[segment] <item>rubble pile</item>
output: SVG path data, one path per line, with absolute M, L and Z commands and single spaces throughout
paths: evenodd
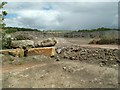
M 93 63 L 97 64 L 100 64 L 101 66 L 105 65 L 108 66 L 112 66 L 118 64 L 116 63 L 120 63 L 120 61 L 118 55 L 118 49 L 111 49 L 95 48 L 84 47 L 78 46 L 73 46 L 69 47 L 58 47 L 56 50 L 57 54 L 58 52 L 59 58 L 63 59 L 64 57 L 64 59 L 75 60 L 86 61 L 84 62 L 95 64 Z

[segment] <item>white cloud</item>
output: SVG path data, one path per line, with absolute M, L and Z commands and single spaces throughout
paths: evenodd
M 1 1 L 12 2 L 118 2 L 120 0 L 3 0 Z
M 113 2 L 104 2 L 100 3 L 96 2 L 80 2 L 78 3 L 74 2 L 61 3 L 63 2 L 55 3 L 34 3 L 29 3 L 25 2 L 21 3 L 11 2 L 5 6 L 5 10 L 8 11 L 9 14 L 15 14 L 16 16 L 12 18 L 6 18 L 5 22 L 7 25 L 8 26 L 27 27 L 33 28 L 44 29 L 89 29 L 96 28 L 104 26 L 104 27 L 117 28 L 118 10 L 117 3 Z

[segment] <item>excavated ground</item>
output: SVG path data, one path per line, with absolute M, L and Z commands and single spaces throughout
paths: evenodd
M 73 60 L 69 58 L 64 58 L 62 54 L 58 55 L 55 57 L 50 57 L 37 55 L 35 56 L 29 56 L 23 59 L 26 61 L 24 62 L 20 65 L 19 65 L 15 63 L 9 64 L 9 62 L 5 62 L 2 67 L 3 77 L 2 76 L 3 81 L 2 84 L 4 88 L 48 88 L 116 88 L 119 86 L 118 83 L 118 63 L 111 64 L 110 66 L 108 65 L 102 65 L 99 63 L 95 63 L 94 64 L 95 60 L 90 60 L 91 63 L 87 63 L 87 62 L 83 60 L 73 59 Z M 118 50 L 118 46 L 116 45 L 94 45 L 90 45 L 86 44 L 91 40 L 89 39 L 77 39 L 71 38 L 73 39 L 66 38 L 68 39 L 62 38 L 57 38 L 58 42 L 58 43 L 56 46 L 56 48 L 61 47 L 71 47 L 71 45 L 79 45 L 82 47 L 98 48 L 102 48 L 113 49 Z M 74 53 L 69 53 L 71 54 L 75 53 L 73 52 Z

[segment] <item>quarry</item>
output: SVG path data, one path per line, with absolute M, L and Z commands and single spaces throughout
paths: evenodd
M 23 32 L 16 32 L 16 34 L 11 34 L 12 37 L 18 37 L 14 35 L 21 35 L 26 36 L 26 34 L 28 34 L 27 36 L 32 38 L 33 39 L 21 40 L 13 40 L 11 45 L 11 49 L 7 49 L 0 51 L 0 55 L 2 59 L 2 69 L 1 67 L 2 73 L 2 84 L 3 88 L 118 88 L 119 85 L 118 80 L 118 72 L 120 60 L 118 55 L 119 49 L 119 45 L 113 44 L 105 44 L 101 45 L 95 44 L 89 44 L 90 41 L 94 40 L 94 38 L 78 37 L 67 38 L 63 37 L 56 37 L 52 35 L 51 37 L 41 37 L 40 35 L 36 36 L 35 37 L 33 33 L 37 33 L 36 32 L 32 32 L 32 36 L 29 31 L 25 31 Z M 21 33 L 23 34 L 18 34 Z

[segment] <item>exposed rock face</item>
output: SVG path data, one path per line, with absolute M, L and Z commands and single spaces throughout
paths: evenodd
M 34 47 L 34 41 L 30 40 L 20 40 L 16 41 L 12 41 L 11 46 L 13 48 L 28 47 Z

